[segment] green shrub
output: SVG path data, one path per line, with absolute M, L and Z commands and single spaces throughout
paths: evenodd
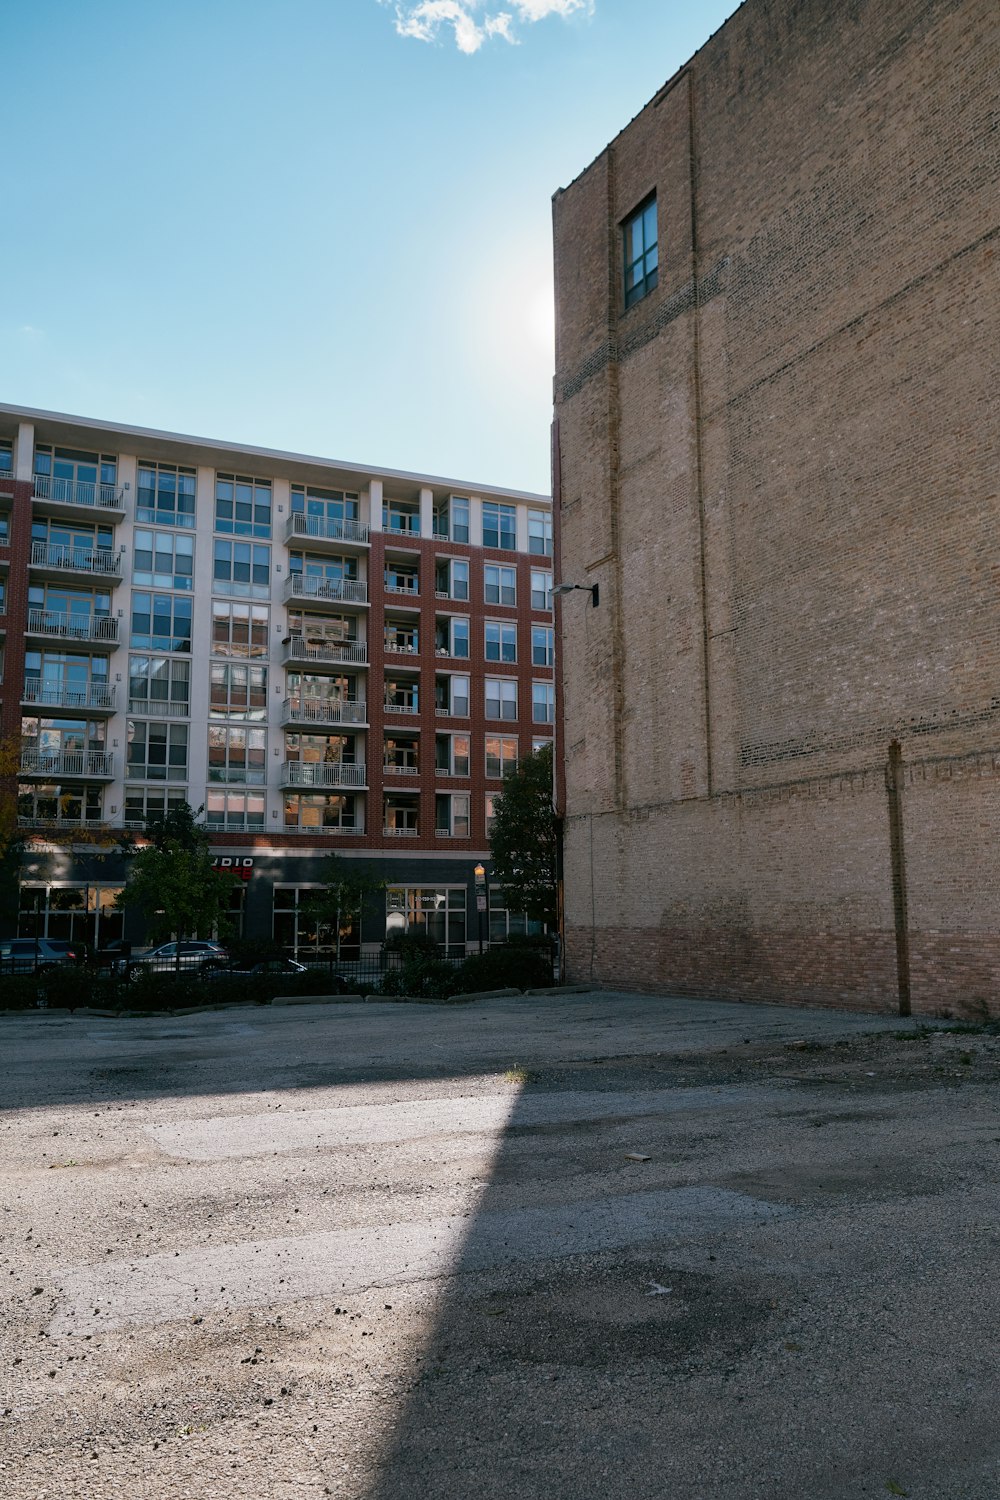
M 37 1005 L 39 996 L 39 982 L 34 976 L 6 975 L 0 977 L 0 1011 L 13 1011 L 33 1008 Z
M 485 953 L 468 957 L 457 971 L 456 989 L 469 992 L 506 988 L 525 989 L 552 985 L 552 970 L 547 941 L 541 950 L 534 939 L 491 948 Z
M 371 992 L 389 997 L 407 995 L 431 999 L 446 999 L 461 987 L 457 981 L 458 967 L 439 957 L 425 954 L 404 960 L 402 966 L 389 969 L 382 976 L 378 984 Z

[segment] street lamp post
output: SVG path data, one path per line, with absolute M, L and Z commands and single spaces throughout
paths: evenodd
M 477 916 L 478 920 L 478 940 L 479 954 L 482 955 L 484 951 L 484 915 L 487 910 L 487 891 L 485 866 L 479 862 L 474 868 Z

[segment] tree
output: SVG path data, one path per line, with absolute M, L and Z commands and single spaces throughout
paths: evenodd
M 526 758 L 504 776 L 502 793 L 494 804 L 494 818 L 490 838 L 493 880 L 503 888 L 505 903 L 510 910 L 526 913 L 529 918 L 547 923 L 554 930 L 557 920 L 557 822 L 552 803 L 553 777 L 552 746 L 546 746 Z
M 117 908 L 138 907 L 146 915 L 148 934 L 155 945 L 176 936 L 178 943 L 185 938 L 210 936 L 216 929 L 222 936 L 229 926 L 229 895 L 238 881 L 231 872 L 218 870 L 213 863 L 207 830 L 196 821 L 198 814 L 184 802 L 162 817 L 149 820 L 144 831 L 149 842 L 132 854 L 132 864 L 125 886 L 116 899 Z M 180 967 L 179 947 L 175 960 Z

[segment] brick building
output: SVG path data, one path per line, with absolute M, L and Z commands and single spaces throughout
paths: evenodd
M 19 746 L 18 815 L 26 840 L 19 931 L 104 944 L 123 930 L 111 903 L 126 874 L 115 839 L 179 800 L 203 807 L 218 859 L 235 862 L 245 879 L 233 902 L 243 935 L 274 938 L 302 958 L 383 940 L 388 929 L 427 927 L 455 957 L 479 941 L 473 869 L 488 858 L 488 827 L 503 771 L 553 734 L 555 699 L 551 590 L 552 510 L 548 497 L 0 405 L 0 628 L 4 654 L 0 701 L 0 737 Z M 301 910 L 322 877 L 322 858 L 333 849 L 389 881 L 385 912 L 372 911 L 365 932 L 318 933 Z M 523 923 L 492 890 L 487 930 L 497 939 Z
M 556 600 L 564 688 L 565 924 L 570 975 L 675 992 L 973 1015 L 1000 1011 L 1000 579 L 996 541 L 1000 256 L 997 125 L 1000 29 L 990 0 L 748 1 L 554 203 L 557 322 L 555 465 L 560 579 L 601 586 L 597 609 L 579 592 Z

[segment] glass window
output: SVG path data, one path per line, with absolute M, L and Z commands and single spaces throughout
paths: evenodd
M 525 914 L 506 910 L 504 903 L 505 898 L 502 887 L 491 884 L 489 890 L 489 935 L 491 943 L 503 943 L 513 936 L 535 936 L 544 934 L 547 930 L 546 925 L 535 919 L 527 918 Z
M 268 651 L 268 610 L 266 605 L 254 605 L 214 600 L 212 607 L 213 620 L 211 653 L 216 656 L 243 658 L 267 657 Z
M 485 625 L 485 657 L 487 661 L 499 661 L 513 663 L 517 660 L 516 634 L 517 630 L 516 624 L 512 622 L 508 623 L 487 621 Z
M 189 683 L 190 665 L 188 661 L 165 656 L 144 655 L 129 657 L 129 711 L 135 713 L 151 713 L 157 715 L 186 717 L 189 712 Z
M 267 668 L 235 662 L 214 662 L 210 663 L 210 715 L 250 720 L 265 720 L 267 715 Z
M 518 760 L 518 739 L 513 736 L 486 736 L 486 777 L 494 779 L 500 779 L 509 771 L 516 768 Z
M 486 565 L 484 569 L 484 601 L 489 604 L 516 605 L 516 570 L 511 567 L 504 567 L 493 565 Z
M 192 602 L 191 597 L 135 592 L 132 596 L 131 643 L 133 647 L 156 651 L 191 652 Z
M 470 796 L 466 793 L 455 794 L 437 794 L 435 800 L 435 832 L 437 836 L 448 836 L 456 838 L 470 838 Z
M 490 836 L 495 818 L 495 812 L 497 797 L 495 794 L 487 794 L 485 800 L 485 824 L 487 839 Z
M 210 789 L 206 796 L 206 823 L 210 828 L 225 829 L 237 829 L 259 827 L 264 826 L 265 795 L 261 792 L 238 792 Z
M 488 677 L 485 681 L 485 710 L 487 718 L 513 720 L 517 718 L 517 683 L 515 679 L 509 678 L 493 679 Z
M 360 911 L 356 909 L 338 912 L 338 922 L 333 924 L 317 923 L 310 910 L 320 888 L 307 886 L 275 886 L 273 901 L 273 934 L 275 943 L 291 956 L 302 962 L 325 960 L 350 961 L 360 959 L 361 943 Z M 348 799 L 299 798 L 292 801 L 317 803 L 316 813 L 321 815 L 323 809 L 318 805 L 326 801 L 342 802 Z M 336 821 L 326 826 L 334 828 L 354 826 Z M 289 826 L 314 826 L 308 823 L 303 825 L 294 824 Z
M 136 827 L 143 826 L 151 819 L 163 817 L 186 801 L 186 790 L 159 788 L 134 788 L 126 790 L 124 819 L 126 827 Z
M 267 599 L 269 592 L 270 566 L 270 546 L 241 542 L 231 542 L 216 540 L 214 546 L 213 590 L 218 594 L 234 597 Z
M 169 532 L 136 530 L 134 534 L 133 572 L 133 586 L 147 586 L 190 590 L 193 585 L 193 562 L 194 538 Z
M 131 780 L 187 781 L 188 725 L 152 721 L 130 720 L 128 726 L 128 743 L 126 763 L 126 777 Z
M 457 600 L 469 600 L 469 566 L 467 561 L 455 559 L 438 559 L 435 583 L 436 592 L 446 597 Z
M 531 574 L 531 609 L 551 610 L 552 575 L 548 572 L 532 569 Z
M 208 729 L 208 777 L 210 782 L 237 782 L 262 786 L 266 780 L 266 731 L 262 728 L 251 728 L 244 725 L 210 725 Z
M 436 888 L 397 886 L 386 890 L 386 936 L 406 931 L 423 933 L 437 941 L 445 957 L 465 957 L 466 941 L 466 908 L 467 892 L 465 886 Z
M 12 442 L 5 440 L 0 440 L 0 474 L 7 475 L 11 474 L 13 469 Z
M 647 199 L 623 224 L 624 277 L 624 304 L 627 309 L 653 290 L 658 285 L 658 238 L 656 194 Z
M 185 468 L 174 465 L 153 463 L 140 460 L 138 467 L 136 521 L 191 528 L 195 526 L 196 471 L 192 468 Z
M 284 824 L 286 828 L 335 831 L 339 829 L 362 832 L 362 825 L 357 810 L 357 800 L 354 794 L 303 794 L 286 792 L 284 798 Z
M 532 648 L 532 665 L 554 666 L 554 631 L 552 627 L 546 627 L 532 626 L 531 632 Z
M 323 536 L 336 536 L 338 532 L 326 528 L 345 522 L 357 522 L 359 518 L 359 494 L 354 492 L 345 492 L 313 486 L 293 486 L 291 493 L 291 512 L 306 517 L 305 533 Z
M 553 546 L 552 518 L 550 513 L 534 510 L 528 510 L 528 521 L 529 553 L 552 556 Z
M 555 685 L 550 682 L 535 682 L 532 686 L 532 721 L 538 723 L 553 723 L 555 716 Z
M 457 542 L 464 543 L 469 543 L 469 523 L 470 507 L 468 498 L 452 496 L 450 503 L 450 537 Z
M 269 539 L 271 535 L 271 518 L 272 492 L 271 481 L 220 473 L 216 477 L 215 500 L 215 530 L 219 533 L 244 537 Z
M 515 506 L 483 501 L 482 509 L 483 546 L 513 550 L 516 546 L 516 511 Z
M 467 735 L 444 735 L 436 735 L 435 750 L 435 761 L 436 769 L 443 774 L 467 777 L 470 773 L 470 741 Z

